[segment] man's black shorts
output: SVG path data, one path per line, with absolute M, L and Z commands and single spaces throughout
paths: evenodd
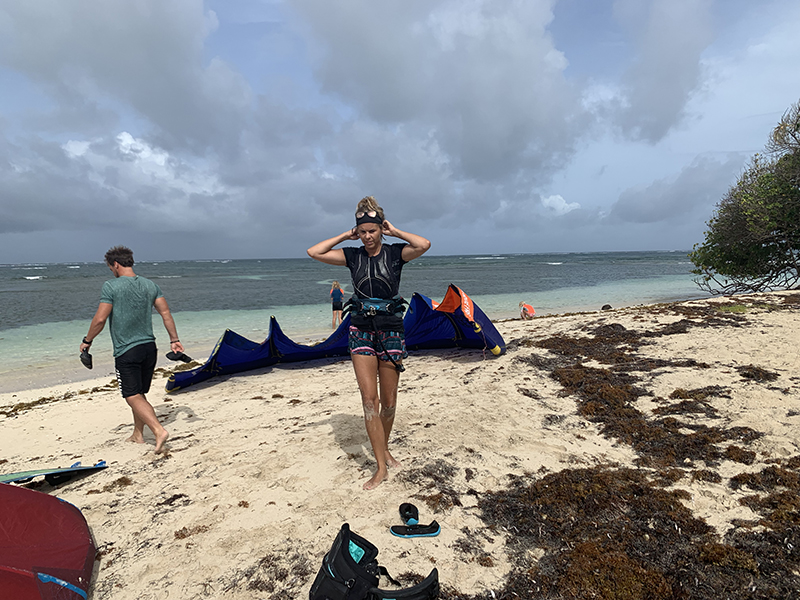
M 126 398 L 140 394 L 145 394 L 149 391 L 157 360 L 157 350 L 155 342 L 150 342 L 133 347 L 115 359 L 116 374 L 122 396 Z

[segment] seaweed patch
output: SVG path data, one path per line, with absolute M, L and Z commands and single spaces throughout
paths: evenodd
M 779 378 L 778 374 L 754 365 L 738 366 L 737 369 L 742 378 L 755 381 L 762 382 L 769 382 L 774 381 Z
M 756 515 L 756 519 L 734 519 L 723 537 L 689 510 L 690 492 L 672 486 L 690 476 L 689 482 L 723 484 L 723 477 L 712 467 L 725 460 L 748 465 L 756 463 L 757 454 L 743 446 L 763 435 L 749 427 L 709 426 L 708 422 L 723 420 L 710 401 L 714 398 L 731 398 L 731 389 L 714 385 L 690 389 L 676 388 L 666 400 L 648 391 L 639 375 L 660 367 L 707 369 L 709 365 L 691 358 L 651 359 L 637 353 L 659 336 L 680 335 L 695 327 L 747 327 L 746 313 L 779 307 L 747 302 L 745 311 L 721 309 L 710 305 L 661 305 L 644 309 L 641 314 L 679 315 L 678 321 L 640 333 L 615 324 L 584 328 L 585 337 L 561 335 L 517 346 L 517 351 L 533 346 L 547 350 L 549 355 L 516 356 L 514 361 L 546 372 L 563 387 L 560 395 L 575 398 L 580 416 L 600 425 L 601 433 L 635 449 L 639 469 L 617 468 L 612 465 L 511 478 L 510 488 L 477 495 L 484 522 L 491 530 L 504 535 L 513 566 L 501 589 L 491 591 L 491 598 L 596 598 L 620 600 L 670 599 L 733 600 L 800 597 L 800 456 L 774 460 L 759 472 L 738 474 L 726 482 L 732 489 L 752 492 L 740 499 Z M 751 365 L 737 368 L 740 375 L 754 381 L 774 381 L 778 374 Z M 481 552 L 472 535 L 457 539 L 457 550 L 473 558 Z M 490 595 L 467 596 L 443 585 L 443 600 L 485 600 Z M 646 415 L 637 408 L 638 400 L 647 396 L 659 405 Z M 595 361 L 605 368 L 586 365 L 584 361 Z M 800 294 L 791 307 L 800 305 Z
M 255 563 L 227 574 L 218 581 L 217 585 L 224 592 L 240 591 L 261 592 L 270 594 L 269 598 L 299 598 L 301 588 L 312 575 L 311 562 L 307 556 L 289 547 L 283 552 L 279 549 L 260 558 Z
M 462 505 L 460 498 L 461 493 L 454 487 L 453 480 L 458 470 L 455 466 L 442 459 L 438 459 L 427 464 L 420 469 L 403 471 L 396 476 L 397 480 L 413 484 L 424 490 L 416 496 L 425 501 L 429 508 L 435 512 L 441 512 L 453 507 Z
M 770 537 L 738 529 L 721 541 L 703 520 L 695 518 L 684 504 L 690 495 L 682 490 L 665 491 L 643 470 L 621 468 L 597 467 L 589 469 L 567 470 L 537 478 L 515 478 L 509 490 L 484 494 L 478 503 L 487 525 L 508 535 L 507 546 L 516 566 L 500 591 L 491 597 L 540 599 L 561 598 L 593 598 L 639 600 L 664 599 L 690 599 L 715 600 L 722 597 L 734 600 L 795 597 L 800 585 L 797 556 L 785 551 L 769 557 Z M 442 600 L 482 600 L 487 595 L 467 596 L 443 586 Z M 538 552 L 542 557 L 535 563 L 525 557 Z M 783 548 L 793 548 L 789 539 Z

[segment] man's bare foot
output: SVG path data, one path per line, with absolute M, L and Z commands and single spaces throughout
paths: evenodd
M 387 450 L 385 453 L 387 467 L 392 468 L 401 468 L 402 464 L 391 455 Z
M 384 481 L 388 477 L 388 473 L 385 470 L 382 474 L 379 470 L 370 480 L 363 484 L 363 490 L 370 490 L 374 489 Z
M 155 453 L 161 453 L 164 449 L 164 443 L 168 440 L 169 436 L 169 432 L 165 429 L 163 429 L 161 434 L 156 435 L 156 442 Z
M 144 437 L 135 433 L 130 436 L 130 437 L 126 439 L 126 441 L 140 444 L 144 443 Z

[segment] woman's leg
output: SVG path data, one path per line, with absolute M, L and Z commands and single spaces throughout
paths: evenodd
M 388 442 L 393 425 L 395 416 L 399 378 L 400 374 L 395 367 L 390 361 L 379 361 L 378 373 L 380 392 L 380 417 L 384 432 L 385 445 L 385 460 L 388 467 L 397 467 L 401 466 L 400 462 L 395 459 L 390 453 L 388 449 Z M 399 359 L 395 361 L 399 364 L 403 361 Z
M 377 464 L 377 470 L 373 477 L 362 486 L 367 490 L 374 489 L 388 476 L 386 458 L 386 442 L 384 426 L 380 417 L 380 400 L 378 394 L 377 376 L 378 372 L 378 360 L 376 356 L 352 354 L 351 357 L 361 395 L 366 429 Z

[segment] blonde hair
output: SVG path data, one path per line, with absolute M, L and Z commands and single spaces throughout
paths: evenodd
M 381 220 L 385 220 L 384 212 L 373 196 L 366 196 L 360 200 L 356 208 L 356 212 L 363 212 L 376 211 Z
M 338 281 L 334 280 L 332 283 L 332 289 L 341 289 L 341 287 Z

